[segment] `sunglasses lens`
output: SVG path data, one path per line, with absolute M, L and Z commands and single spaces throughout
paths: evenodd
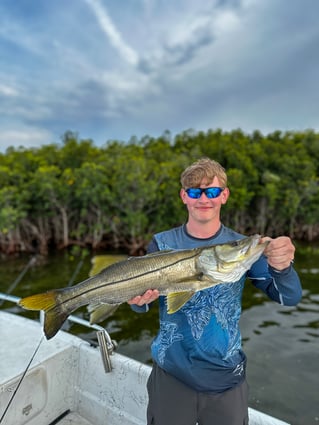
M 223 189 L 218 187 L 210 187 L 212 188 L 207 188 L 205 191 L 206 196 L 211 199 L 213 198 L 217 198 L 221 193 Z
M 200 188 L 188 188 L 186 191 L 189 197 L 193 199 L 197 199 L 201 197 L 202 191 Z

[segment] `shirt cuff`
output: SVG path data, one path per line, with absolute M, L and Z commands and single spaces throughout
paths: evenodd
M 270 265 L 268 265 L 270 272 L 274 274 L 283 274 L 281 275 L 289 274 L 290 270 L 291 272 L 293 262 L 291 262 L 291 264 L 287 267 L 281 270 L 279 270 L 275 268 Z
M 149 306 L 148 304 L 142 305 L 144 306 L 139 306 L 135 304 L 132 304 L 131 306 L 132 310 L 138 313 L 144 313 L 149 311 Z

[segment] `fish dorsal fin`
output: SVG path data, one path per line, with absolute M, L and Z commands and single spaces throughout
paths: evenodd
M 123 255 L 95 255 L 91 260 L 92 266 L 89 275 L 91 277 L 99 273 L 107 267 L 115 263 L 123 260 L 127 258 L 127 256 Z
M 177 312 L 180 308 L 184 306 L 194 294 L 196 292 L 190 291 L 182 291 L 184 292 L 169 293 L 167 296 L 167 312 L 170 314 Z

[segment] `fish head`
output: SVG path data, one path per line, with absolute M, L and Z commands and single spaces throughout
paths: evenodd
M 213 246 L 203 251 L 199 259 L 199 263 L 201 266 L 204 274 L 215 280 L 219 283 L 234 282 L 238 281 L 242 276 L 259 258 L 268 244 L 268 241 L 260 243 L 261 236 L 256 234 L 252 236 L 237 240 L 227 243 Z
M 252 236 L 248 237 L 228 243 L 217 245 L 215 247 L 215 251 L 220 261 L 230 265 L 233 262 L 241 262 L 247 260 L 251 261 L 256 261 L 267 246 L 269 242 L 260 243 L 260 235 L 257 234 Z

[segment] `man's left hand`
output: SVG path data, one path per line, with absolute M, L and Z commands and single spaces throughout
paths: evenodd
M 285 236 L 281 236 L 273 239 L 269 237 L 265 237 L 261 238 L 260 242 L 270 241 L 263 254 L 267 257 L 268 264 L 278 271 L 282 270 L 290 266 L 291 263 L 294 259 L 295 248 L 290 238 Z

